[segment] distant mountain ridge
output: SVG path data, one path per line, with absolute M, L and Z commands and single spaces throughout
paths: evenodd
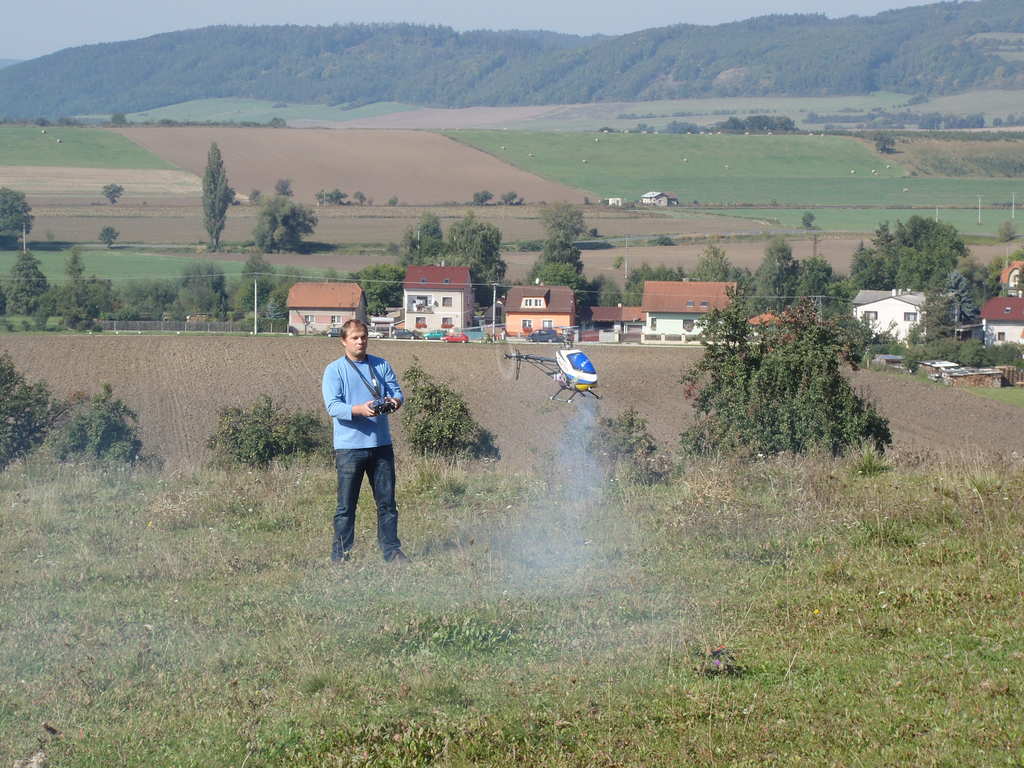
M 346 105 L 391 101 L 430 106 L 525 105 L 648 100 L 705 96 L 848 95 L 884 90 L 933 95 L 983 87 L 1024 88 L 1024 59 L 1006 51 L 1024 45 L 1024 4 L 1019 0 L 979 0 L 975 2 L 946 2 L 885 12 L 875 16 L 829 19 L 822 15 L 775 15 L 715 26 L 675 25 L 613 37 L 584 37 L 541 31 L 457 32 L 448 27 L 401 24 L 355 24 L 320 27 L 286 26 L 219 26 L 162 34 L 138 40 L 73 48 L 0 69 L 0 116 L 26 117 L 139 111 L 195 99 L 229 97 Z
M 21 62 L 23 60 L 13 59 L 0 59 L 0 68 L 16 64 Z

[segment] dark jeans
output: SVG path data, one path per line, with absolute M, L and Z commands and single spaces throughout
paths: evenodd
M 395 499 L 395 469 L 393 449 L 391 445 L 372 448 L 335 450 L 335 461 L 338 479 L 336 512 L 333 519 L 334 531 L 332 551 L 332 560 L 342 559 L 352 547 L 354 542 L 356 511 L 364 472 L 369 480 L 378 512 L 378 542 L 386 560 L 391 559 L 401 546 L 397 532 L 398 514 Z

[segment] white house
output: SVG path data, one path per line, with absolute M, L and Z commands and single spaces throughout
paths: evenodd
M 1008 343 L 1024 344 L 1024 298 L 1018 297 L 995 297 L 986 302 L 982 309 L 981 314 L 985 345 Z
M 651 191 L 641 196 L 640 201 L 642 205 L 648 205 L 662 207 L 679 204 L 678 197 L 672 194 L 656 191 Z
M 853 300 L 854 314 L 858 320 L 867 320 L 876 331 L 887 332 L 900 341 L 905 341 L 909 336 L 911 329 L 921 322 L 925 300 L 925 294 L 920 292 L 902 291 L 897 288 L 890 291 L 864 290 L 860 291 Z
M 713 309 L 723 309 L 730 304 L 729 290 L 735 290 L 736 282 L 664 281 L 645 281 L 641 309 L 644 316 L 644 325 L 641 338 L 642 343 L 668 343 L 692 340 L 701 335 L 704 317 Z
M 473 325 L 474 309 L 474 294 L 468 267 L 455 267 L 412 265 L 407 268 L 403 288 L 403 305 L 405 312 L 404 328 L 422 332 L 437 330 L 461 329 Z

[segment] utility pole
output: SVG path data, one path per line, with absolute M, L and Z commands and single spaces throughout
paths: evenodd
M 628 268 L 628 235 L 625 239 L 624 271 L 624 285 L 628 280 L 629 271 Z
M 491 336 L 492 340 L 495 339 L 496 325 L 496 293 L 497 283 L 492 283 L 492 325 Z
M 23 229 L 22 237 L 23 253 L 27 252 L 27 232 L 26 223 L 23 219 L 23 225 L 22 229 Z
M 254 295 L 253 293 L 254 307 L 253 336 L 258 333 L 258 295 L 257 291 L 258 281 L 254 279 Z
M 1011 211 L 1011 219 L 1015 219 L 1015 192 L 1012 192 Z
M 982 195 L 978 195 L 978 211 L 977 222 L 980 226 L 982 222 L 981 213 L 981 207 Z

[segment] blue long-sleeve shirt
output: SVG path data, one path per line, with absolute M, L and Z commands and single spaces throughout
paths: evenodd
M 369 448 L 390 445 L 392 441 L 387 414 L 371 417 L 353 416 L 352 407 L 374 399 L 374 394 L 349 363 L 344 355 L 327 365 L 323 374 L 322 391 L 326 409 L 332 419 L 334 449 Z M 392 367 L 382 358 L 367 354 L 365 361 L 354 362 L 366 380 L 377 387 L 381 397 L 391 397 L 404 402 L 404 397 Z

